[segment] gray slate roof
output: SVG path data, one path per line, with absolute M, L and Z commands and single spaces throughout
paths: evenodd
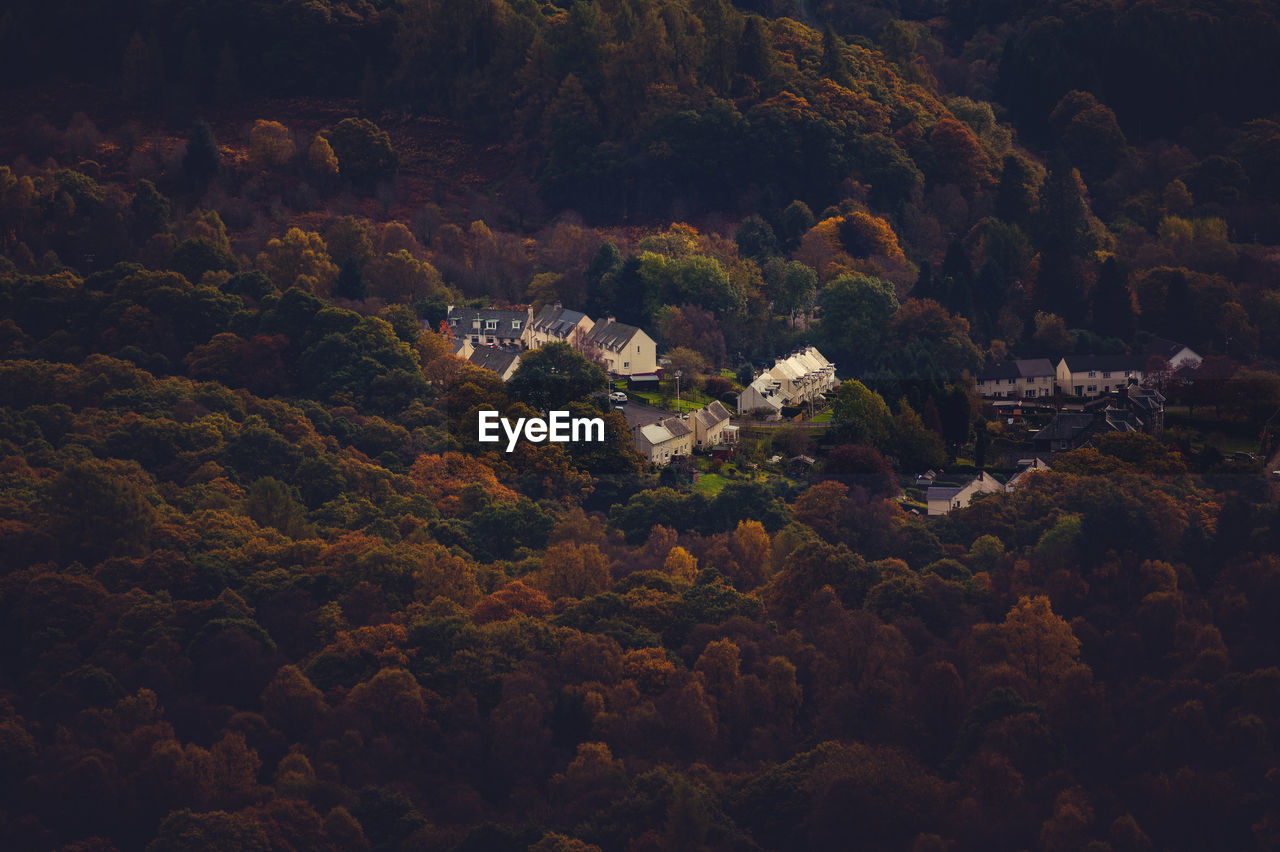
M 1119 355 L 1072 355 L 1064 357 L 1068 367 L 1073 372 L 1095 371 L 1106 372 L 1143 371 L 1147 360 L 1141 356 Z
M 494 371 L 501 375 L 505 373 L 520 354 L 520 349 L 505 347 L 489 347 L 485 346 L 476 348 L 468 359 L 474 365 Z
M 541 308 L 534 316 L 528 327 L 540 332 L 563 339 L 567 337 L 571 332 L 587 315 L 580 312 L 569 310 L 557 305 L 548 305 Z
M 493 309 L 451 308 L 448 314 L 449 326 L 459 335 L 476 335 L 509 338 L 517 338 L 521 336 L 524 324 L 527 319 L 527 312 L 518 310 Z M 491 320 L 498 322 L 496 328 L 492 330 L 486 329 L 486 323 Z M 475 320 L 480 320 L 480 329 L 472 328 Z
M 997 363 L 985 368 L 980 377 L 980 381 L 999 379 L 1028 378 L 1035 378 L 1045 376 L 1052 376 L 1056 373 L 1052 362 L 1046 358 L 1019 359 Z
M 639 328 L 609 320 L 596 323 L 586 337 L 586 343 L 611 351 L 621 351 L 640 330 Z

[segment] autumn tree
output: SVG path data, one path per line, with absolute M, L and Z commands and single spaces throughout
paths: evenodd
M 394 176 L 399 166 L 399 159 L 391 144 L 389 136 L 370 120 L 357 118 L 348 118 L 339 122 L 330 130 L 326 140 L 337 159 L 340 173 L 344 179 L 366 189 Z
M 254 123 L 249 135 L 250 157 L 263 167 L 279 167 L 287 165 L 294 157 L 296 150 L 290 130 L 279 122 L 260 119 Z
M 519 367 L 507 386 L 512 396 L 532 406 L 535 410 L 542 411 L 565 407 L 569 402 L 582 399 L 597 390 L 605 388 L 605 372 L 563 342 L 553 342 L 524 354 Z

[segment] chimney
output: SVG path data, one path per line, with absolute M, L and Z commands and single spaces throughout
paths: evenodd
M 610 315 L 606 318 L 606 322 L 611 324 L 616 322 L 615 316 L 611 315 Z

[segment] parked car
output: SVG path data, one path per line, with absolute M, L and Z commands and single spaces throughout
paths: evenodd
M 622 391 L 616 391 L 609 394 L 609 399 L 615 403 L 626 403 L 629 399 L 627 394 Z

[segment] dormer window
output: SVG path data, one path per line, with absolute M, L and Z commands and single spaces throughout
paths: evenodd
M 520 330 L 522 326 L 522 321 L 518 320 L 512 320 L 512 330 Z
M 497 326 L 497 320 L 485 320 L 485 330 L 496 330 Z

